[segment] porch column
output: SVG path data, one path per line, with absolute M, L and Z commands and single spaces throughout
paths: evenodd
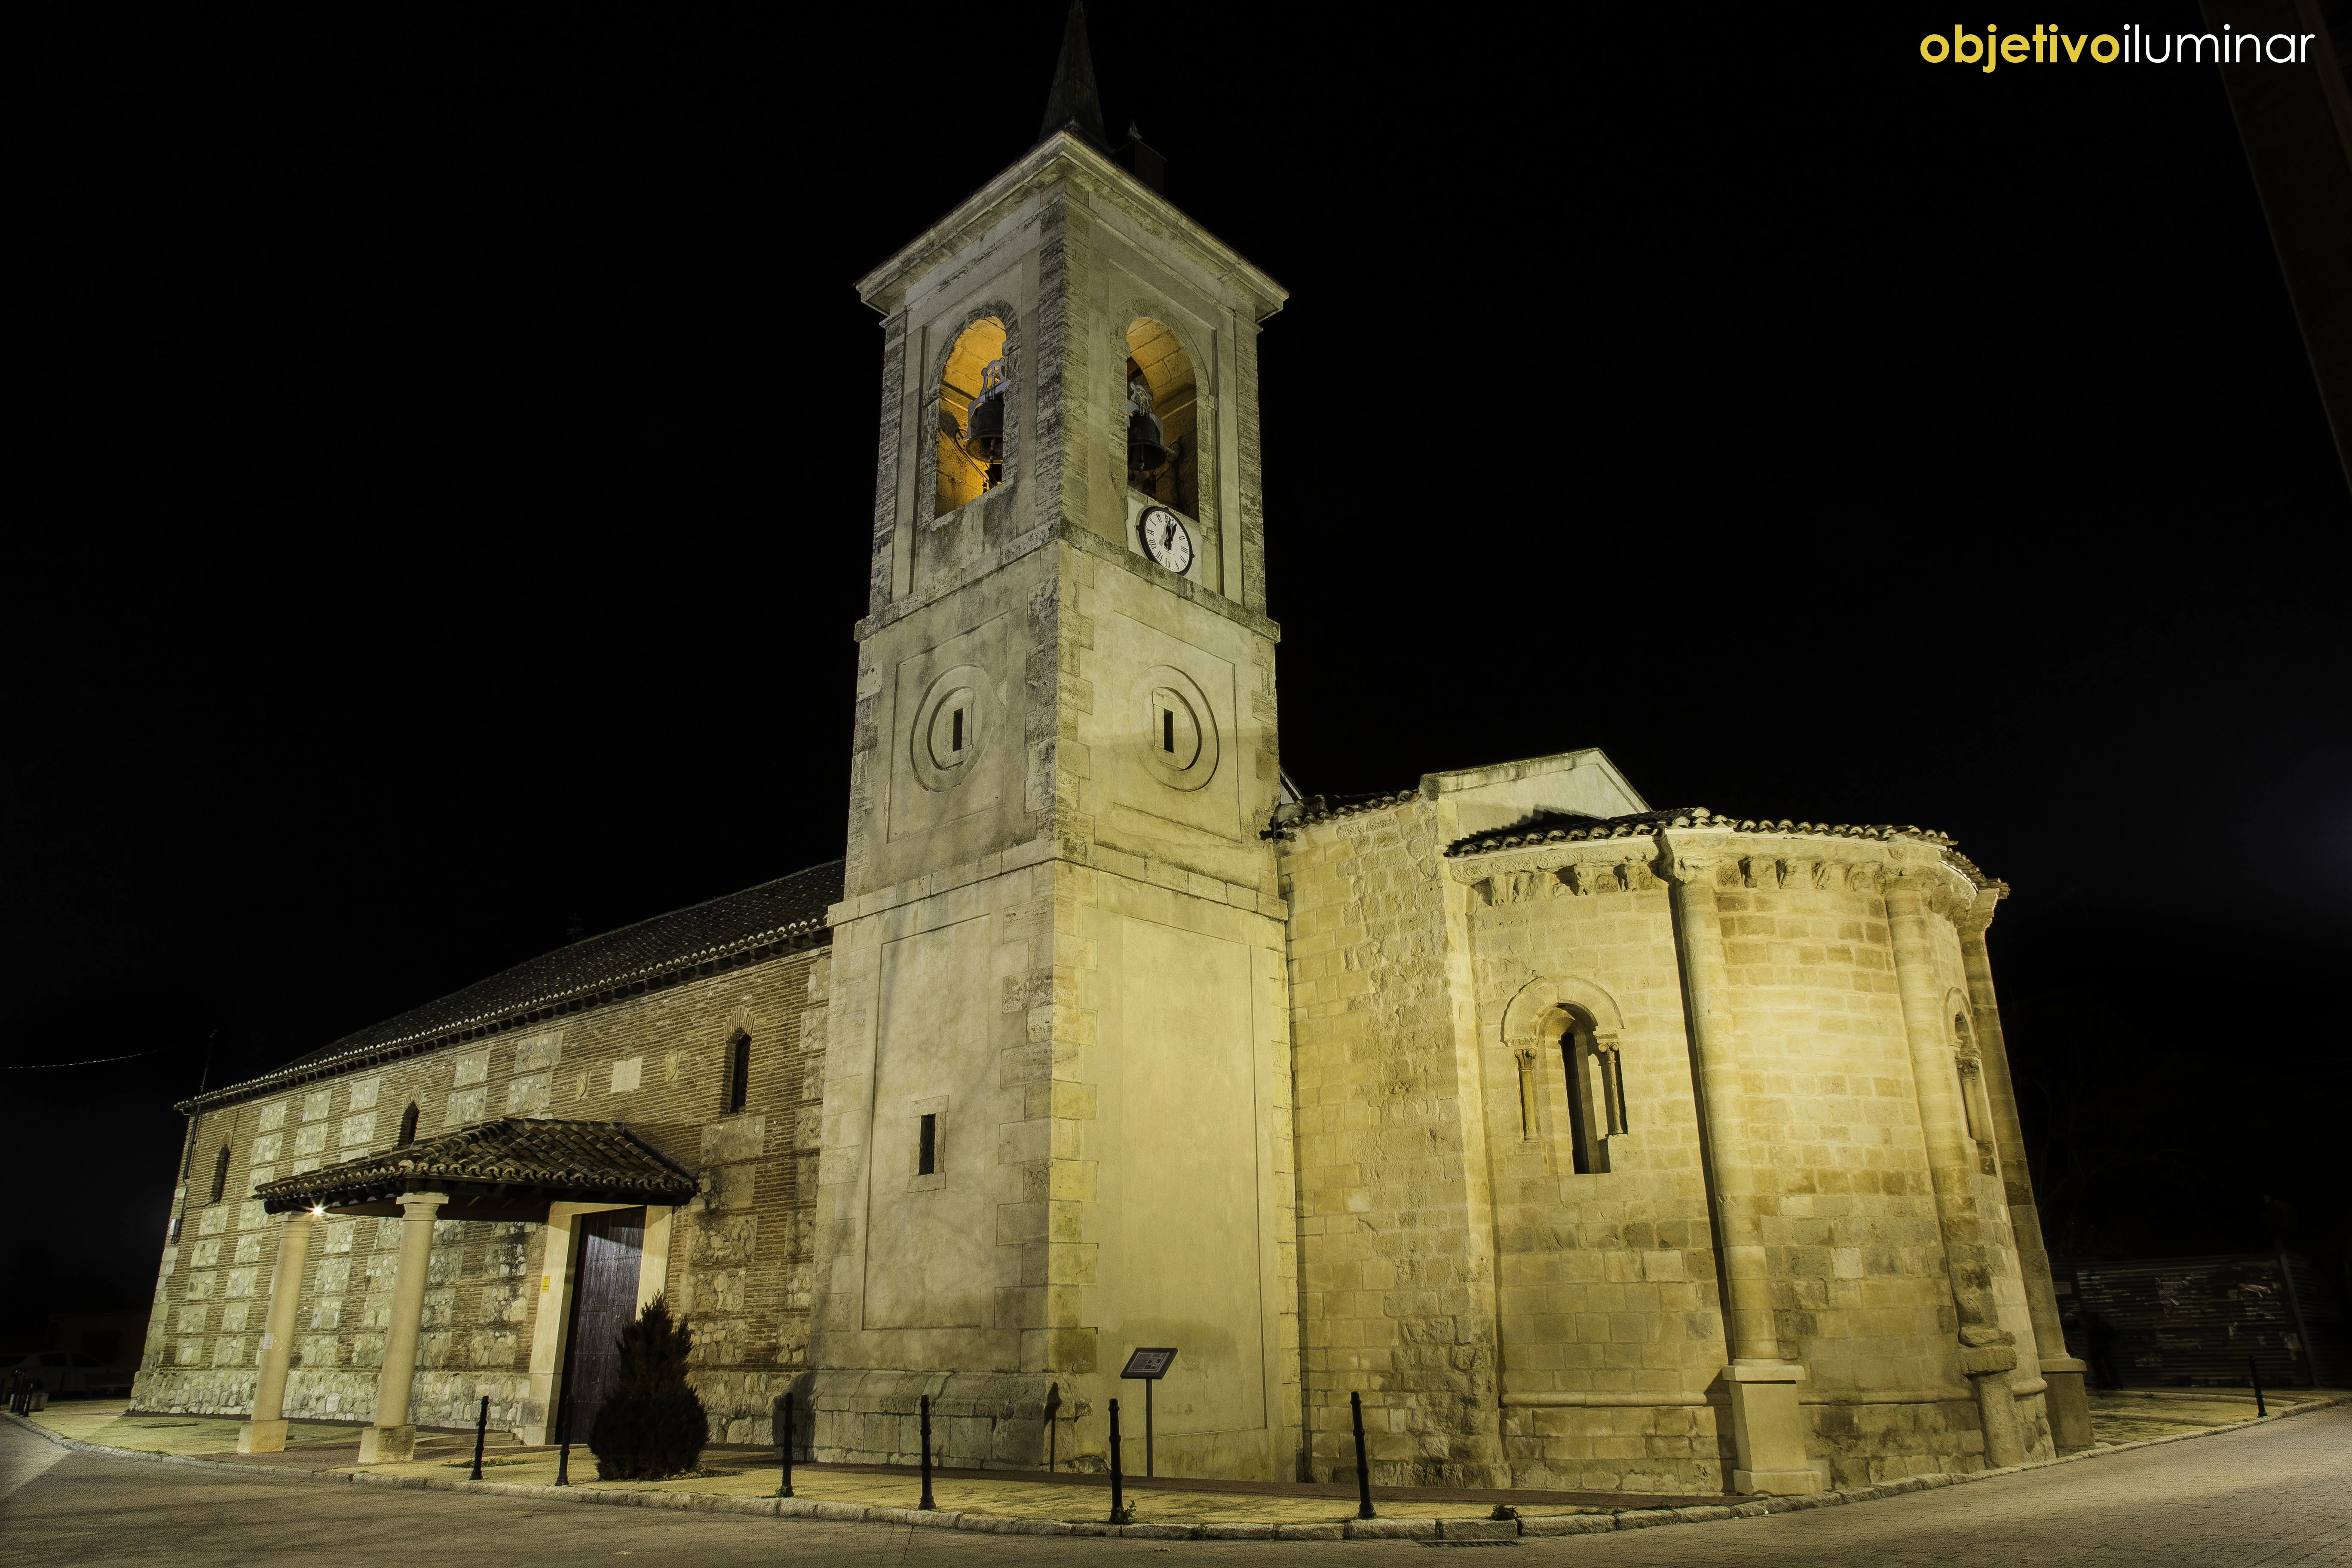
M 2024 1283 L 2042 1374 L 2047 1385 L 2045 1404 L 2055 1446 L 2062 1454 L 2093 1446 L 2085 1383 L 2086 1363 L 2071 1355 L 2067 1349 L 2030 1172 L 1985 937 L 2005 883 L 1980 893 L 1972 910 L 1957 923 L 1974 1021 L 2020 1270 Z
M 1745 1094 L 1726 984 L 1721 921 L 1714 885 L 1727 834 L 1718 829 L 1663 830 L 1691 1039 L 1697 1060 L 1705 1154 L 1728 1300 L 1725 1304 L 1726 1338 L 1732 1360 L 1721 1373 L 1728 1390 L 1736 1454 L 1733 1490 L 1805 1495 L 1822 1490 L 1822 1476 L 1810 1466 L 1796 1385 L 1807 1376 L 1803 1365 L 1783 1360 L 1775 1327 L 1756 1174 L 1745 1124 Z
M 1991 1261 L 1977 1202 L 1978 1151 L 1967 1130 L 1956 1051 L 1935 966 L 1927 900 L 1944 873 L 1940 866 L 1890 866 L 1883 888 L 1925 1151 L 1931 1175 L 1948 1278 L 1958 1316 L 1959 1368 L 1976 1389 L 1988 1466 L 2006 1468 L 2028 1458 L 2018 1426 L 2011 1377 L 2019 1358 L 2013 1334 L 2001 1327 L 1991 1283 Z
M 401 1197 L 403 1218 L 394 1293 L 373 1425 L 362 1432 L 359 1461 L 362 1465 L 397 1462 L 413 1457 L 416 1430 L 409 1422 L 411 1395 L 434 1226 L 439 1207 L 448 1201 L 447 1194 L 411 1193 Z
M 260 1348 L 258 1381 L 251 1414 L 238 1431 L 238 1453 L 277 1453 L 284 1449 L 288 1425 L 281 1415 L 303 1269 L 311 1241 L 321 1219 L 318 1210 L 301 1210 L 285 1216 L 280 1231 Z

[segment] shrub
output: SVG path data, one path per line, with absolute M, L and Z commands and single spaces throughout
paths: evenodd
M 665 1297 L 656 1297 L 618 1337 L 619 1368 L 614 1390 L 597 1414 L 589 1439 L 600 1479 L 657 1479 L 696 1470 L 708 1436 L 708 1417 L 687 1377 L 687 1362 L 693 1344 L 690 1330 L 672 1319 Z

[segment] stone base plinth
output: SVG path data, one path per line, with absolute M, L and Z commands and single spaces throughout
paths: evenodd
M 1805 1427 L 1796 1387 L 1807 1376 L 1805 1368 L 1794 1363 L 1749 1361 L 1734 1363 L 1721 1373 L 1729 1392 L 1732 1429 L 1738 1462 L 1732 1476 L 1736 1492 L 1809 1495 L 1825 1489 L 1822 1477 L 1811 1466 L 1805 1445 Z
M 393 1427 L 370 1426 L 362 1430 L 358 1463 L 363 1466 L 407 1461 L 414 1457 L 417 1435 L 416 1427 L 410 1425 Z
M 281 1452 L 285 1450 L 289 1424 L 285 1419 L 270 1420 L 247 1420 L 240 1425 L 237 1439 L 237 1452 L 245 1454 Z
M 2060 1454 L 2080 1451 L 2094 1446 L 2087 1399 L 2087 1362 L 2070 1357 L 2044 1357 L 2040 1360 L 2040 1369 L 2046 1384 L 2045 1408 L 2054 1446 Z

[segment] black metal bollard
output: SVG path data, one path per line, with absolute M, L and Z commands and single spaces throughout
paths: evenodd
M 1351 1391 L 1350 1396 L 1353 1433 L 1356 1454 L 1356 1468 L 1360 1496 L 1359 1519 L 1369 1520 L 1376 1517 L 1371 1499 L 1360 1394 Z
M 571 1485 L 568 1479 L 568 1466 L 571 1443 L 569 1436 L 569 1408 L 567 1400 L 559 1415 L 559 1465 L 554 1485 L 558 1487 L 567 1487 Z
M 2248 1358 L 2249 1373 L 2257 1406 L 2258 1418 L 2266 1417 L 2267 1410 L 2255 1358 L 2250 1354 Z
M 779 1402 L 775 1430 L 780 1455 L 781 1477 L 779 1489 L 774 1495 L 780 1498 L 793 1497 L 792 1476 L 792 1429 L 794 1395 L 787 1392 Z
M 932 1461 L 930 1441 L 929 1396 L 926 1394 L 919 1397 L 919 1431 L 921 1448 L 921 1494 L 918 1508 L 923 1510 L 935 1510 L 932 1484 Z
M 1113 1398 L 1108 1401 L 1109 1428 L 1109 1451 L 1112 1502 L 1110 1524 L 1124 1524 L 1126 1521 L 1123 1499 L 1123 1481 L 1118 1399 Z
M 477 1436 L 469 1479 L 475 1480 L 483 1479 L 482 1470 L 490 1400 L 487 1394 L 481 1398 L 478 1421 Z

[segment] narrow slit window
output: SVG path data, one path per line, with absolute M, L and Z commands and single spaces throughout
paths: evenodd
M 224 1144 L 218 1152 L 215 1165 L 210 1202 L 216 1204 L 222 1201 L 226 1194 L 231 1163 L 231 1154 L 229 1147 Z
M 1175 751 L 1174 715 L 1172 710 L 1163 709 L 1161 712 L 1161 740 L 1163 752 L 1172 755 Z
M 964 749 L 964 712 L 961 708 L 952 713 L 950 750 L 959 753 Z
M 937 1173 L 938 1163 L 937 1113 L 926 1113 L 919 1118 L 918 1175 L 929 1175 Z
M 749 1035 L 738 1033 L 731 1043 L 727 1092 L 726 1110 L 729 1113 L 742 1111 L 748 1106 L 751 1045 Z
M 414 1142 L 416 1135 L 418 1117 L 418 1106 L 412 1101 L 402 1114 L 397 1142 L 397 1146 L 406 1146 Z

